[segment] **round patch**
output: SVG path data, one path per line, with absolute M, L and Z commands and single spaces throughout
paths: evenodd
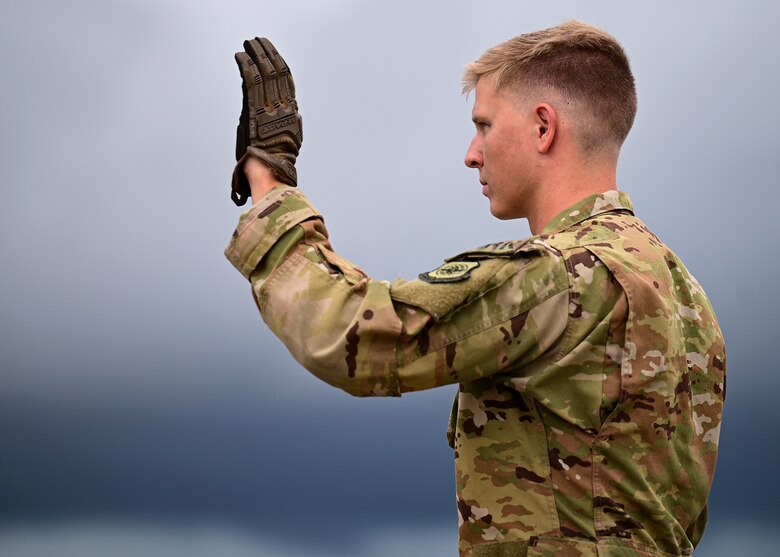
M 478 261 L 457 261 L 455 262 L 449 262 L 430 272 L 420 274 L 419 279 L 429 283 L 449 283 L 462 281 L 469 278 L 473 270 L 480 266 Z

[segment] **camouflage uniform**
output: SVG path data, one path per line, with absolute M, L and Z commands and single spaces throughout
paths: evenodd
M 537 235 L 524 240 L 492 244 L 456 255 L 443 266 L 412 281 L 378 282 L 332 251 L 321 216 L 298 189 L 278 186 L 242 216 L 225 255 L 249 281 L 263 319 L 301 364 L 325 382 L 358 396 L 397 396 L 401 393 L 460 383 L 448 434 L 455 451 L 460 555 L 465 556 L 581 556 L 690 555 L 706 524 L 706 502 L 714 471 L 724 395 L 725 355 L 722 335 L 705 292 L 674 254 L 634 214 L 626 193 L 614 191 L 588 197 L 559 214 Z

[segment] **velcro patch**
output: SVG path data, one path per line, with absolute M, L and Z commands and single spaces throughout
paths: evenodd
M 459 282 L 468 279 L 471 275 L 472 271 L 480 266 L 479 261 L 455 261 L 448 262 L 433 271 L 422 273 L 418 275 L 419 279 L 425 282 L 432 283 L 450 283 Z

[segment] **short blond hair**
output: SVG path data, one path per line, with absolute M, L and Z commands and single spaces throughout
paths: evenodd
M 545 90 L 561 96 L 580 113 L 574 116 L 583 122 L 574 132 L 586 154 L 607 149 L 617 152 L 630 131 L 636 114 L 637 100 L 635 84 L 627 55 L 614 37 L 601 29 L 575 20 L 569 20 L 555 27 L 516 36 L 484 52 L 478 60 L 467 65 L 463 77 L 463 94 L 472 91 L 481 77 L 493 77 L 497 89 L 510 87 L 522 90 Z

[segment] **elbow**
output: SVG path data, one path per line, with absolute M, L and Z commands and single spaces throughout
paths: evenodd
M 401 396 L 396 373 L 392 366 L 376 362 L 368 362 L 359 360 L 349 354 L 342 358 L 332 358 L 309 353 L 297 358 L 300 364 L 317 378 L 334 387 L 356 397 L 374 397 Z

